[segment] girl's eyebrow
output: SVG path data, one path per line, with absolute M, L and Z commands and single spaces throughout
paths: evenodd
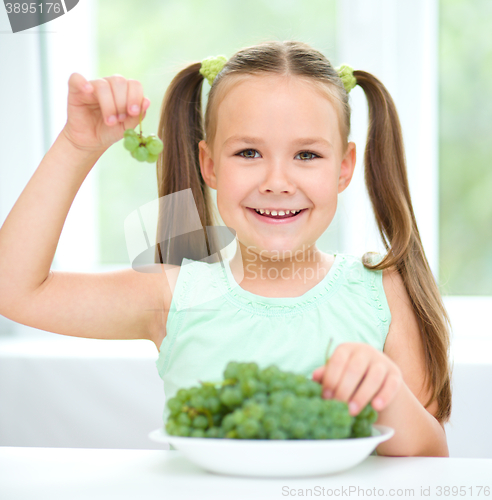
M 312 138 L 300 138 L 291 142 L 298 146 L 305 146 L 317 144 L 321 144 L 329 148 L 333 147 L 331 143 L 325 139 L 321 137 L 316 137 Z M 264 141 L 263 139 L 250 136 L 231 136 L 223 143 L 223 147 L 230 144 L 242 142 L 263 145 Z

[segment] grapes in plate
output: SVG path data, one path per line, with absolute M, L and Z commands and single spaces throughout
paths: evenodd
M 341 439 L 367 437 L 372 435 L 372 425 L 377 419 L 378 414 L 369 403 L 356 417 L 350 415 L 347 403 L 333 399 L 325 399 L 321 397 L 321 384 L 298 374 L 280 370 L 277 366 L 271 365 L 261 370 L 256 363 L 243 363 L 230 361 L 223 372 L 223 380 L 219 382 L 200 382 L 200 386 L 181 389 L 166 403 L 170 412 L 165 428 L 168 434 L 176 436 L 245 439 L 270 439 L 277 440 L 300 439 Z

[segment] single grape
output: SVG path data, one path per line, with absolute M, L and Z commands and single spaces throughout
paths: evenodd
M 297 398 L 293 395 L 290 394 L 283 398 L 282 404 L 282 408 L 287 411 L 293 411 L 295 407 L 297 402 Z
M 148 157 L 146 161 L 149 163 L 155 163 L 157 161 L 158 157 L 158 155 L 154 155 L 149 153 Z
M 147 148 L 151 154 L 156 155 L 158 155 L 163 149 L 163 144 L 161 140 L 159 138 L 155 137 L 150 137 L 146 144 Z
M 178 426 L 176 422 L 174 420 L 170 419 L 169 419 L 166 424 L 165 428 L 167 433 L 170 435 L 175 435 L 177 434 Z
M 365 420 L 360 419 L 362 420 L 356 420 L 353 425 L 351 431 L 351 436 L 354 437 L 370 437 L 372 434 L 372 424 Z
M 205 437 L 212 438 L 219 438 L 220 436 L 220 428 L 218 427 L 211 427 L 205 431 Z
M 200 394 L 200 388 L 198 387 L 191 387 L 188 391 L 189 397 L 191 398 L 193 396 Z
M 237 381 L 238 375 L 238 369 L 239 363 L 231 361 L 227 365 L 223 373 L 224 379 L 236 379 Z
M 219 426 L 219 428 L 221 424 L 223 419 L 223 414 L 221 413 L 217 413 L 213 415 L 212 416 L 213 425 L 215 426 Z
M 242 380 L 240 384 L 241 389 L 242 393 L 245 397 L 249 397 L 253 395 L 257 390 L 258 385 L 255 379 L 251 378 L 247 378 L 249 379 Z
M 233 429 L 236 425 L 234 418 L 234 414 L 230 413 L 225 416 L 222 421 L 222 427 L 225 431 L 229 431 Z
M 308 380 L 306 383 L 308 384 L 310 391 L 309 396 L 314 397 L 321 397 L 322 392 L 322 388 L 321 384 L 316 382 L 312 380 Z
M 269 386 L 269 390 L 272 392 L 281 391 L 285 389 L 285 381 L 280 378 L 275 378 L 270 381 Z
M 290 429 L 293 423 L 293 418 L 291 414 L 289 413 L 283 413 L 280 417 L 280 424 L 283 429 L 286 430 Z
M 149 153 L 146 147 L 144 146 L 140 146 L 134 151 L 135 155 L 135 158 L 139 161 L 146 161 L 148 157 Z
M 139 147 L 139 141 L 137 137 L 130 136 L 125 138 L 123 144 L 126 149 L 131 152 L 135 150 L 135 149 Z
M 253 418 L 257 420 L 260 420 L 263 416 L 265 412 L 265 405 L 260 404 L 256 403 L 252 400 L 247 400 L 243 407 L 248 416 Z
M 177 427 L 177 431 L 176 435 L 186 437 L 190 435 L 191 429 L 189 426 L 185 425 L 180 425 Z
M 193 418 L 192 425 L 195 428 L 201 429 L 205 429 L 207 428 L 209 423 L 207 417 L 204 415 L 199 414 Z
M 332 439 L 344 439 L 349 437 L 351 433 L 350 427 L 349 426 L 348 431 L 346 427 L 333 427 L 330 434 Z
M 263 425 L 266 431 L 271 432 L 276 429 L 278 428 L 278 419 L 272 415 L 270 413 L 268 416 L 267 414 L 263 420 Z
M 253 395 L 252 400 L 260 404 L 266 405 L 268 402 L 268 395 L 263 391 L 259 392 L 257 392 Z M 261 383 L 262 382 L 258 383 L 261 384 Z
M 176 416 L 181 412 L 183 404 L 179 399 L 175 398 L 172 398 L 168 400 L 167 405 L 169 409 L 172 416 Z
M 366 405 L 356 417 L 357 418 L 362 419 L 366 419 L 371 422 L 369 423 L 373 423 L 377 420 L 378 416 L 377 412 L 372 407 L 371 403 L 370 403 Z
M 232 407 L 240 405 L 243 399 L 242 393 L 241 393 L 240 389 L 234 388 L 225 388 L 223 392 L 220 397 L 221 402 L 227 406 Z
M 198 394 L 196 395 L 191 397 L 190 401 L 190 405 L 194 407 L 194 408 L 201 409 L 205 408 L 206 400 L 202 395 Z
M 204 406 L 208 409 L 214 414 L 218 413 L 220 411 L 221 407 L 221 403 L 218 397 L 213 396 L 206 398 L 205 404 Z
M 269 438 L 272 439 L 279 440 L 283 440 L 287 439 L 287 434 L 283 431 L 279 429 L 276 429 L 269 433 Z
M 177 419 L 176 419 L 178 424 L 186 426 L 190 426 L 191 424 L 191 420 L 188 414 L 186 413 L 182 413 L 178 415 Z
M 137 132 L 133 129 L 126 129 L 124 132 L 123 136 L 124 138 L 133 137 L 137 138 L 138 136 Z
M 190 437 L 198 438 L 202 438 L 206 437 L 206 432 L 202 429 L 193 429 L 190 434 Z
M 322 427 L 318 427 L 313 430 L 313 435 L 314 439 L 329 439 L 329 434 L 326 428 Z
M 301 439 L 305 438 L 308 433 L 309 429 L 305 423 L 301 421 L 297 421 L 292 427 L 292 433 L 295 438 Z
M 237 425 L 238 425 L 244 422 L 247 418 L 247 416 L 244 411 L 240 410 L 235 410 L 233 414 L 234 423 Z
M 278 369 L 275 365 L 270 365 L 261 371 L 258 376 L 259 380 L 267 384 L 276 376 L 279 370 Z
M 244 436 L 244 438 L 252 438 L 258 433 L 259 429 L 260 426 L 258 421 L 252 418 L 248 418 L 242 425 L 238 427 L 238 434 L 240 437 Z M 241 432 L 240 434 L 240 430 L 241 428 Z
M 143 138 L 144 143 L 146 144 L 148 143 L 155 138 L 157 138 L 156 134 L 149 134 L 148 136 L 144 137 Z

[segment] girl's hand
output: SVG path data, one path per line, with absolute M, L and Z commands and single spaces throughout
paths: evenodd
M 139 117 L 142 109 L 142 120 L 150 104 L 149 100 L 143 97 L 143 91 L 141 83 L 136 80 L 128 80 L 118 74 L 88 82 L 81 74 L 73 73 L 70 77 L 68 83 L 69 89 L 68 98 L 67 121 L 62 132 L 75 147 L 85 151 L 102 152 L 114 143 L 122 139 L 125 129 L 134 128 L 139 124 Z
M 402 384 L 403 380 L 400 368 L 384 353 L 367 344 L 361 343 L 341 343 L 335 350 L 326 365 L 318 368 L 313 372 L 312 379 L 322 384 L 324 398 L 341 400 L 348 403 L 351 416 L 356 416 L 370 401 L 375 410 L 379 412 L 385 408 L 396 395 Z

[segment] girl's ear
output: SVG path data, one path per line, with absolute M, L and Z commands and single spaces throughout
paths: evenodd
M 356 146 L 354 142 L 349 142 L 344 156 L 342 160 L 341 165 L 338 186 L 338 193 L 344 191 L 349 184 L 352 178 L 354 172 L 356 161 Z
M 216 179 L 214 166 L 214 162 L 211 156 L 207 143 L 203 140 L 201 140 L 198 145 L 199 147 L 199 157 L 201 173 L 204 180 L 207 185 L 212 189 L 216 189 Z

